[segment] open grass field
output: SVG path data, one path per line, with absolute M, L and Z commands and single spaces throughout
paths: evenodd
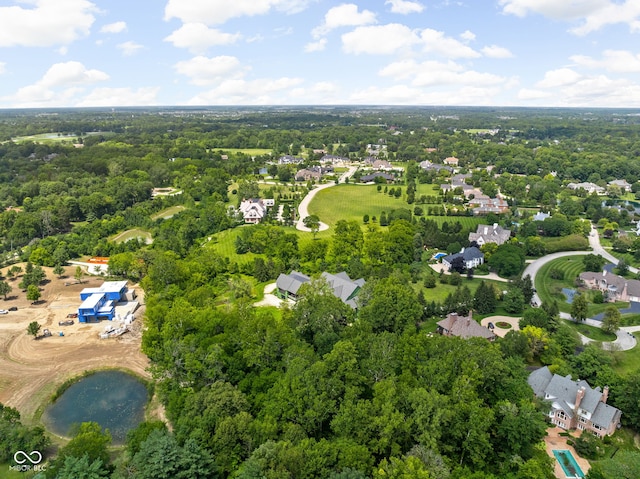
M 48 133 L 16 137 L 11 140 L 16 143 L 32 142 L 45 144 L 50 143 L 70 142 L 75 143 L 78 137 L 78 136 L 74 134 L 68 135 L 70 134 L 54 132 L 56 133 Z M 108 136 L 114 134 L 111 132 L 90 132 L 80 137 L 82 138 L 94 135 L 101 135 Z
M 416 292 L 422 291 L 426 301 L 434 301 L 438 303 L 443 303 L 449 294 L 453 294 L 456 290 L 457 286 L 446 284 L 442 284 L 438 281 L 435 288 L 425 288 L 422 282 L 411 284 Z M 500 289 L 504 289 L 506 283 L 502 283 L 490 280 L 479 278 L 474 278 L 469 280 L 464 277 L 460 286 L 467 286 L 469 289 L 472 295 L 474 295 L 478 287 L 482 281 L 488 283 L 496 284 Z M 495 314 L 494 312 L 489 315 Z
M 182 211 L 186 209 L 183 205 L 176 205 L 151 215 L 151 219 L 155 221 L 159 219 L 168 219 Z
M 271 155 L 272 153 L 272 149 L 252 148 L 215 148 L 210 151 L 220 151 L 224 154 L 229 154 L 242 153 L 250 156 Z
M 339 220 L 353 220 L 361 222 L 365 214 L 379 218 L 382 211 L 389 212 L 393 209 L 402 208 L 413 210 L 415 205 L 410 205 L 402 198 L 396 198 L 377 191 L 376 185 L 345 185 L 341 184 L 318 192 L 309 206 L 309 213 L 318 215 L 321 221 L 333 227 Z M 482 222 L 482 218 L 469 217 L 434 216 L 429 218 L 435 220 L 440 224 L 446 221 L 451 223 L 458 221 L 462 224 L 463 228 L 475 230 L 477 225 Z M 425 189 L 423 194 L 433 194 L 433 185 L 419 185 Z M 420 205 L 424 209 L 427 205 Z M 402 191 L 406 191 L 405 186 Z M 430 192 L 427 187 L 431 188 Z
M 148 231 L 140 229 L 130 229 L 118 234 L 111 238 L 111 242 L 112 241 L 116 243 L 123 243 L 127 241 L 131 240 L 135 238 L 139 238 L 149 245 L 153 241 L 151 233 Z

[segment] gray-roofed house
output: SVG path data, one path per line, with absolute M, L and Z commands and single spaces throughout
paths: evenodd
M 618 426 L 622 412 L 618 409 L 607 404 L 609 389 L 605 386 L 602 391 L 599 386 L 594 389 L 584 380 L 573 380 L 570 375 L 564 377 L 557 374 L 552 374 L 547 366 L 530 373 L 528 383 L 537 397 L 548 402 L 552 405 L 548 415 L 552 424 L 567 430 L 577 429 L 581 431 L 588 431 L 600 437 L 613 434 Z
M 532 221 L 543 221 L 546 219 L 551 217 L 551 214 L 539 211 L 532 217 Z
M 334 295 L 340 299 L 346 304 L 352 308 L 357 309 L 356 299 L 360 290 L 366 281 L 362 278 L 352 281 L 346 272 L 341 272 L 334 275 L 326 272 L 323 272 L 320 276 L 326 280 L 333 291 Z
M 445 256 L 442 260 L 442 264 L 448 269 L 450 269 L 452 264 L 458 257 L 462 257 L 466 268 L 469 269 L 475 268 L 483 264 L 484 260 L 484 255 L 478 248 L 474 247 L 468 247 L 470 248 L 465 248 L 459 253 L 451 255 Z
M 478 224 L 476 233 L 470 231 L 468 238 L 469 242 L 475 241 L 480 246 L 481 246 L 487 243 L 496 243 L 497 245 L 501 245 L 508 241 L 511 235 L 511 231 L 500 227 L 496 222 L 491 226 L 482 224 Z
M 312 279 L 308 276 L 296 271 L 292 271 L 288 275 L 280 274 L 276 281 L 276 286 L 279 297 L 286 299 L 297 300 L 300 287 L 304 284 L 309 282 Z
M 481 337 L 493 341 L 496 336 L 491 330 L 479 324 L 479 323 L 472 319 L 472 313 L 469 311 L 469 316 L 463 317 L 459 316 L 457 313 L 449 313 L 447 318 L 437 323 L 438 326 L 437 331 L 440 335 L 460 337 L 464 339 L 475 337 Z

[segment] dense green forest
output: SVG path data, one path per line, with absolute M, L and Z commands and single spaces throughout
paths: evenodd
M 640 428 L 637 403 L 640 368 L 620 369 L 625 353 L 604 351 L 597 345 L 583 346 L 574 328 L 559 318 L 559 304 L 549 300 L 539 308 L 528 307 L 534 291 L 530 280 L 520 278 L 526 259 L 561 250 L 585 249 L 592 221 L 629 265 L 640 261 L 640 241 L 625 233 L 638 219 L 633 207 L 614 208 L 615 200 L 635 200 L 640 192 L 640 115 L 626 110 L 362 108 L 131 109 L 115 110 L 5 111 L 0 116 L 0 248 L 6 264 L 20 260 L 39 266 L 56 266 L 86 255 L 109 256 L 110 275 L 141 282 L 146 300 L 145 331 L 142 340 L 169 423 L 145 422 L 130 433 L 126 447 L 115 459 L 108 454 L 109 434 L 86 422 L 51 462 L 45 477 L 102 477 L 125 478 L 452 478 L 553 479 L 553 462 L 544 450 L 545 405 L 537 403 L 526 381 L 530 368 L 548 364 L 554 372 L 611 388 L 610 403 L 622 410 L 625 429 L 612 439 L 587 444 L 597 465 L 589 477 L 617 477 L 611 444 L 628 456 L 627 464 L 639 463 L 640 453 L 627 438 Z M 295 183 L 291 166 L 276 164 L 284 153 L 302 158 L 302 167 L 317 165 L 325 153 L 362 160 L 369 144 L 386 144 L 386 158 L 405 170 L 392 184 L 398 191 L 398 207 L 361 220 L 341 219 L 327 231 L 303 234 L 291 226 L 299 200 L 314 186 L 311 181 Z M 482 247 L 488 261 L 479 270 L 436 275 L 427 264 L 434 250 L 454 253 L 469 245 L 470 215 L 457 191 L 420 195 L 421 185 L 440 185 L 450 180 L 448 170 L 424 171 L 419 162 L 440 163 L 449 156 L 458 157 L 467 182 L 491 197 L 499 191 L 508 199 L 509 211 L 483 219 L 512 229 L 512 239 L 504 245 Z M 354 310 L 329 292 L 327 283 L 317 278 L 302 287 L 299 301 L 288 308 L 253 307 L 265 284 L 294 269 L 316 277 L 325 270 L 367 280 Z M 521 316 L 520 329 L 494 342 L 434 335 L 435 323 L 450 312 L 471 312 L 485 316 L 496 312 Z M 43 431 L 20 426 L 17 411 L 1 409 L 0 429 L 16 431 L 8 443 L 0 438 L 0 463 L 10 459 L 11 446 L 40 447 L 47 443 Z M 233 209 L 241 198 L 272 196 L 285 213 L 282 223 L 271 213 L 262 225 L 244 226 Z M 566 189 L 567 183 L 588 181 L 608 189 L 605 197 Z M 150 239 L 115 240 L 130 229 L 148 232 Z M 482 277 L 490 270 L 512 280 L 499 286 Z M 633 186 L 630 193 L 606 186 L 610 181 L 624 179 Z M 543 221 L 532 220 L 538 210 L 554 214 Z M 376 194 L 385 196 L 392 185 L 379 185 Z M 157 195 L 157 188 L 171 188 L 175 195 Z

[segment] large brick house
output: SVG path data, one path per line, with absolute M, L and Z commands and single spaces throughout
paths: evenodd
M 552 374 L 547 366 L 533 372 L 529 375 L 528 382 L 537 397 L 549 402 L 551 406 L 548 416 L 552 424 L 567 430 L 589 431 L 599 437 L 613 434 L 620 423 L 621 411 L 607 404 L 609 390 L 606 386 L 603 391 L 599 387 L 591 388 L 585 380 L 572 380 L 571 375 L 563 376 Z
M 619 301 L 627 301 L 640 302 L 640 280 L 628 279 L 606 271 L 601 272 L 582 272 L 579 276 L 582 283 L 587 289 L 599 290 L 603 292 L 606 300 L 610 302 Z

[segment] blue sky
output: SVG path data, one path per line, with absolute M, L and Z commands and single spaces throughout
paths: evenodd
M 0 108 L 156 105 L 262 105 L 342 104 L 615 107 L 640 107 L 640 0 L 301 0 L 0 0 Z

